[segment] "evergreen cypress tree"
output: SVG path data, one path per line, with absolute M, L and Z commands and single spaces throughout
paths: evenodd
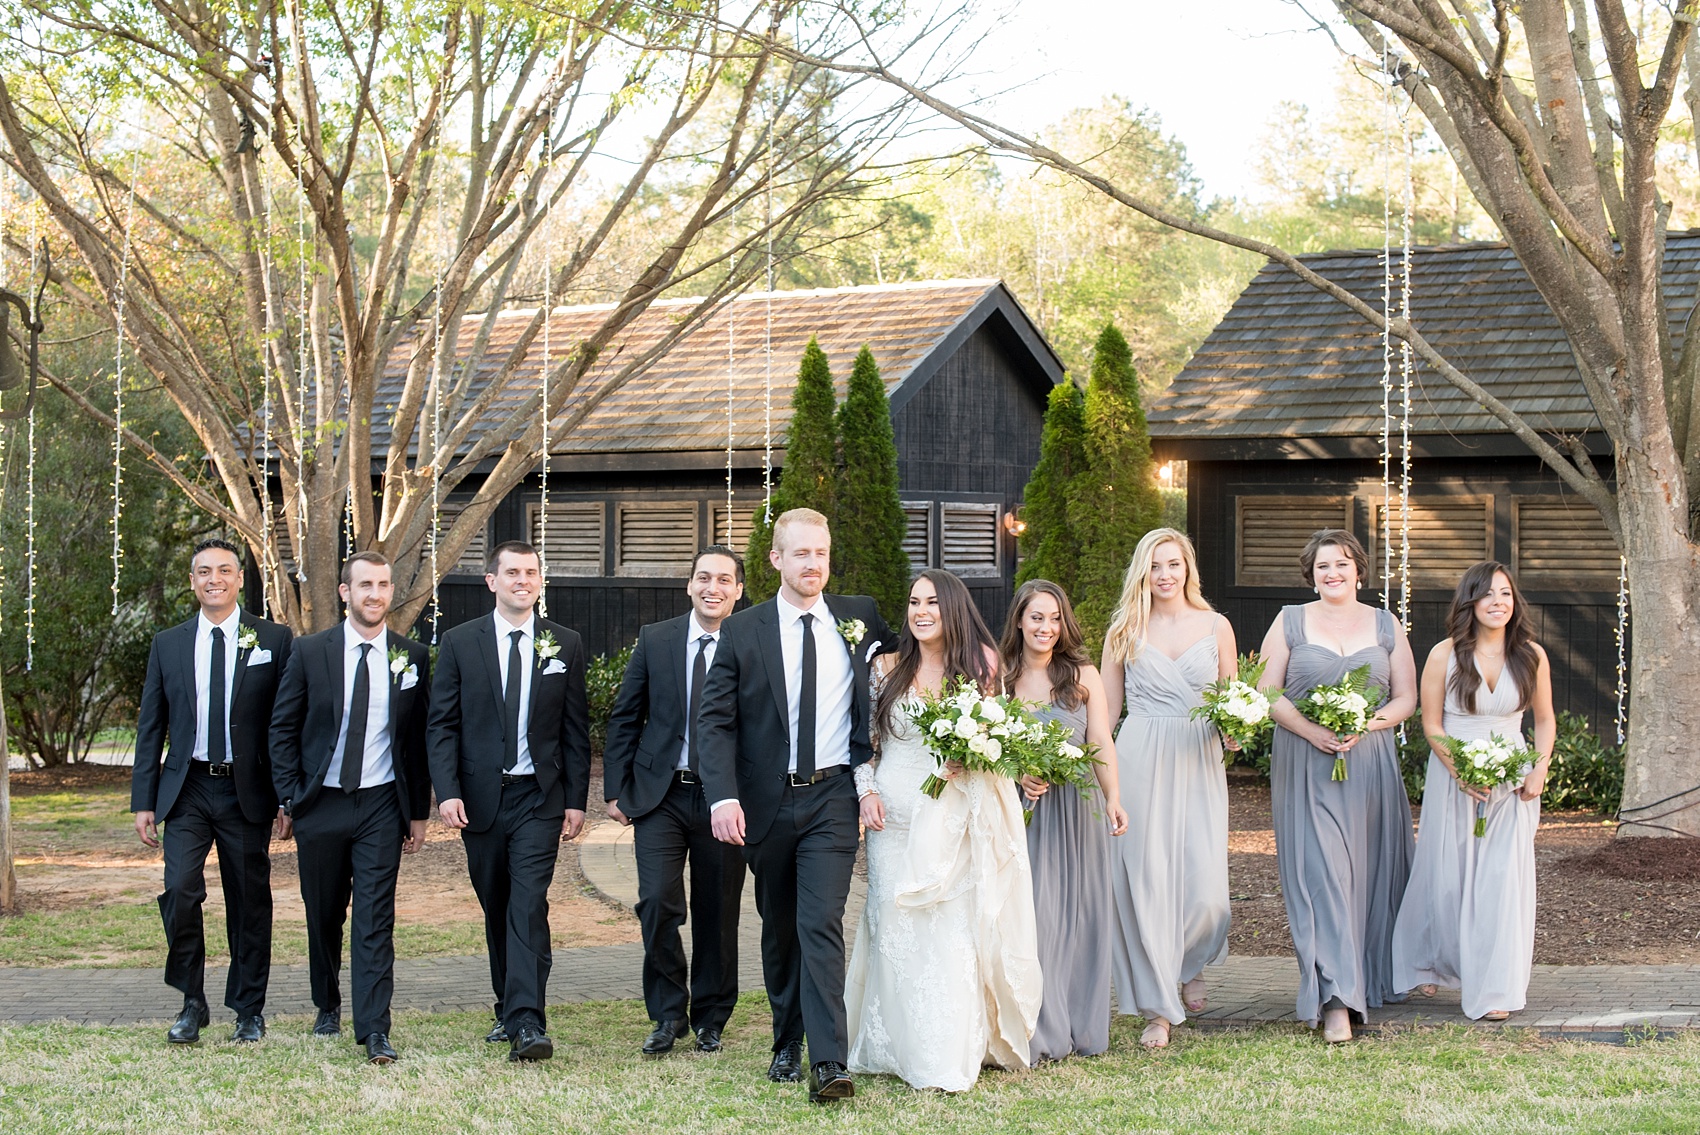
M 1039 460 L 1024 491 L 1022 513 L 1026 528 L 1020 539 L 1023 561 L 1017 575 L 1017 584 L 1034 579 L 1049 579 L 1071 596 L 1078 596 L 1080 548 L 1078 537 L 1070 523 L 1068 503 L 1086 468 L 1084 396 L 1071 380 L 1051 388 L 1044 423 Z
M 793 508 L 808 507 L 824 513 L 832 524 L 836 518 L 836 397 L 828 360 L 815 338 L 811 337 L 802 358 L 792 401 L 792 415 L 786 435 L 786 453 L 780 481 L 773 491 L 771 514 L 773 518 Z M 771 524 L 759 516 L 746 548 L 746 589 L 751 602 L 760 602 L 777 593 L 779 578 L 767 559 L 772 537 Z
M 1128 343 L 1114 325 L 1107 325 L 1095 345 L 1090 377 L 1084 400 L 1086 471 L 1072 484 L 1067 513 L 1080 548 L 1075 608 L 1091 650 L 1096 653 L 1114 611 L 1133 550 L 1144 534 L 1161 522 L 1161 498 L 1155 480 L 1148 432 Z
M 907 522 L 901 506 L 897 456 L 888 398 L 873 353 L 863 344 L 855 360 L 845 400 L 837 414 L 843 469 L 837 488 L 833 535 L 833 590 L 848 594 L 866 594 L 875 598 L 887 620 L 895 626 L 906 608 L 910 568 L 903 545 Z

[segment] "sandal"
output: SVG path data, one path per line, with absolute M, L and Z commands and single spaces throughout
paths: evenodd
M 1325 1016 L 1323 1028 L 1323 1040 L 1329 1044 L 1349 1043 L 1353 1038 L 1350 1014 L 1345 1010 L 1329 1010 Z
M 1484 1013 L 1480 1019 L 1493 1022 L 1502 1022 L 1508 1020 L 1511 1012 L 1503 1010 L 1494 1010 Z
M 1147 1024 L 1140 1038 L 1140 1044 L 1147 1049 L 1157 1049 L 1166 1048 L 1170 1041 L 1170 1025 L 1167 1020 L 1159 1017 Z
M 1206 984 L 1201 977 L 1185 983 L 1181 987 L 1181 994 L 1185 1008 L 1191 1013 L 1196 1014 L 1203 1012 L 1207 1007 Z
M 1416 992 L 1425 997 L 1432 997 L 1436 995 L 1438 991 L 1437 985 L 1430 983 L 1425 983 L 1416 987 Z

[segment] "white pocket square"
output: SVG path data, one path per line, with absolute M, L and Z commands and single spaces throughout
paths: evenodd
M 547 662 L 542 672 L 545 675 L 561 674 L 566 672 L 566 667 L 564 663 L 557 659 L 552 659 Z
M 247 663 L 250 666 L 255 666 L 272 662 L 272 655 L 269 649 L 259 648 L 250 652 Z
M 868 646 L 864 656 L 864 662 L 871 660 L 875 653 L 882 644 L 882 640 L 873 640 Z
M 404 690 L 410 689 L 418 684 L 418 674 L 416 666 L 409 666 L 402 674 L 399 689 Z

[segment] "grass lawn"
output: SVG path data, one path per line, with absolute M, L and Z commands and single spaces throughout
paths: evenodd
M 809 1106 L 803 1086 L 767 1083 L 768 1021 L 762 997 L 746 995 L 728 1033 L 729 1050 L 714 1056 L 681 1053 L 655 1062 L 635 1051 L 648 1027 L 640 1002 L 587 1004 L 556 1009 L 550 1020 L 558 1057 L 538 1067 L 508 1065 L 504 1048 L 483 1045 L 484 1016 L 402 1014 L 393 1032 L 403 1060 L 387 1070 L 363 1065 L 352 1042 L 313 1040 L 307 1018 L 277 1019 L 265 1043 L 247 1050 L 227 1042 L 228 1023 L 221 1020 L 196 1051 L 168 1049 L 162 1027 L 80 1028 L 37 1026 L 0 1028 L 0 1131 L 347 1132 L 536 1131 L 648 1132 L 669 1129 L 713 1132 L 841 1131 L 864 1135 L 898 1132 L 1084 1131 L 1265 1132 L 1693 1132 L 1700 1109 L 1700 1035 L 1620 1047 L 1451 1028 L 1403 1032 L 1329 1049 L 1301 1028 L 1278 1026 L 1232 1033 L 1179 1030 L 1170 1050 L 1152 1055 L 1137 1049 L 1137 1022 L 1117 1020 L 1110 1054 L 1018 1075 L 988 1072 L 974 1091 L 957 1097 L 915 1092 L 891 1078 L 859 1077 L 857 1099 L 827 1108 Z

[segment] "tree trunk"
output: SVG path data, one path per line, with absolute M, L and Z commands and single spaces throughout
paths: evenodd
M 9 750 L 3 689 L 0 687 L 0 915 L 12 913 L 16 910 L 17 895 L 11 827 L 9 781 Z

